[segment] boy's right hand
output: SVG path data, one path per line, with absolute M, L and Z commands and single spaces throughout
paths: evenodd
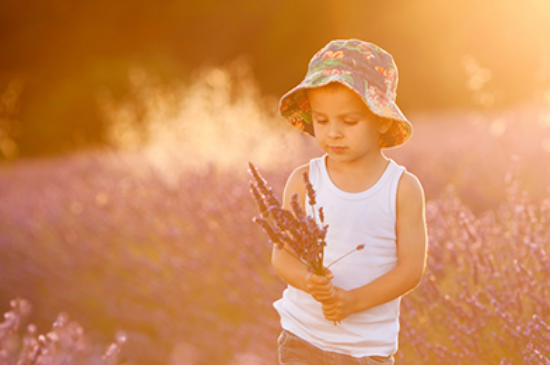
M 326 273 L 323 277 L 310 272 L 306 277 L 306 286 L 310 295 L 312 295 L 314 299 L 322 303 L 329 303 L 333 301 L 335 297 L 335 291 L 332 284 L 331 280 L 335 276 L 328 269 Z

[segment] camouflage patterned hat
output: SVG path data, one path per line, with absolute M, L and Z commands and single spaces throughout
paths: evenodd
M 398 80 L 397 68 L 391 55 L 376 45 L 355 39 L 349 40 L 336 40 L 332 41 L 322 49 L 311 59 L 306 77 L 300 84 L 282 97 L 279 104 L 279 113 L 294 126 L 307 134 L 314 136 L 310 104 L 307 98 L 306 89 L 316 88 L 334 82 L 343 84 L 358 94 L 372 112 L 381 117 L 391 119 L 393 123 L 388 132 L 381 135 L 379 143 L 381 148 L 395 147 L 403 144 L 409 139 L 412 133 L 412 126 L 395 103 Z

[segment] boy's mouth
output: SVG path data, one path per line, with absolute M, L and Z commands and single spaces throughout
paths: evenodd
M 335 146 L 329 146 L 329 149 L 334 152 L 336 153 L 340 153 L 344 151 L 346 148 L 347 147 Z

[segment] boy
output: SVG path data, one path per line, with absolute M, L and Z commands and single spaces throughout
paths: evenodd
M 412 127 L 395 103 L 397 83 L 397 70 L 391 55 L 373 44 L 353 39 L 332 41 L 313 57 L 304 81 L 282 98 L 279 106 L 280 114 L 296 127 L 315 138 L 325 155 L 295 170 L 289 178 L 285 187 L 283 207 L 290 210 L 291 195 L 298 192 L 303 208 L 312 215 L 311 207 L 303 203 L 307 191 L 301 175 L 306 170 L 317 193 L 317 205 L 325 209 L 325 222 L 329 224 L 325 250 L 325 265 L 361 244 L 365 245 L 364 251 L 356 252 L 337 264 L 324 277 L 311 273 L 285 250 L 273 249 L 272 263 L 276 272 L 288 285 L 281 299 L 274 304 L 280 315 L 283 331 L 278 341 L 280 364 L 393 364 L 393 355 L 397 350 L 400 298 L 419 284 L 425 267 L 427 239 L 424 212 L 424 195 L 419 179 L 383 155 L 382 149 L 401 145 L 411 137 Z

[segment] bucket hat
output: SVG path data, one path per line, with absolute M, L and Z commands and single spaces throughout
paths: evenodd
M 412 134 L 412 126 L 396 104 L 396 92 L 398 81 L 398 71 L 392 56 L 386 51 L 374 44 L 355 39 L 335 40 L 330 42 L 316 54 L 310 61 L 307 74 L 302 82 L 283 96 L 279 103 L 279 113 L 295 127 L 309 135 L 314 136 L 311 112 L 306 90 L 323 86 L 333 82 L 338 82 L 356 92 L 373 114 L 390 119 L 394 122 L 388 131 L 380 136 L 379 144 L 381 148 L 389 148 L 401 145 L 407 141 Z

